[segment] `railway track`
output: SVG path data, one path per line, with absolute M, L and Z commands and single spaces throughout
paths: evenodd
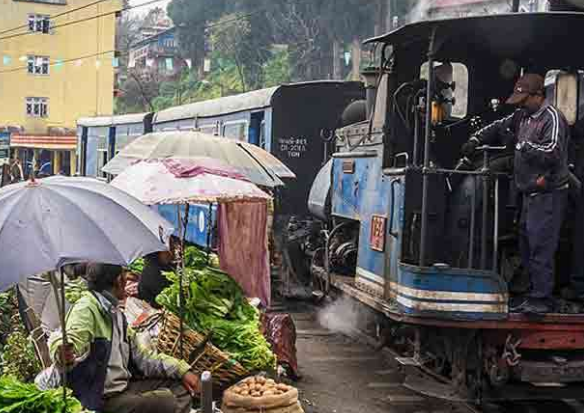
M 377 339 L 360 331 L 353 330 L 338 331 L 321 324 L 318 315 L 320 308 L 297 303 L 282 306 L 281 310 L 291 313 L 296 322 L 298 359 L 302 380 L 296 383 L 301 392 L 301 400 L 307 413 L 525 413 L 584 413 L 584 402 L 579 400 L 541 401 L 515 401 L 488 403 L 479 407 L 467 401 L 454 399 L 446 400 L 444 383 L 432 376 L 432 371 L 401 365 L 397 360 L 401 355 L 388 348 L 378 349 Z
M 471 402 L 459 400 L 453 395 L 451 397 L 445 396 L 449 390 L 444 380 L 433 372 L 420 366 L 414 367 L 410 366 L 406 367 L 401 366 L 403 370 L 409 370 L 404 375 L 402 386 L 418 394 L 429 404 L 434 400 L 447 400 L 450 406 L 450 413 L 584 413 L 584 386 L 582 394 L 583 399 L 547 400 L 525 401 L 485 402 L 483 406 L 478 406 Z M 355 330 L 350 333 L 371 347 L 379 347 L 376 339 L 359 330 Z M 380 351 L 392 364 L 404 356 L 389 347 L 384 347 Z M 404 409 L 416 413 L 431 413 L 424 410 Z M 444 409 L 440 408 L 436 412 L 442 413 Z

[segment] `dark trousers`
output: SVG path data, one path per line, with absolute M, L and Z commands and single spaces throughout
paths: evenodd
M 570 288 L 578 295 L 584 295 L 584 211 L 584 187 L 583 190 L 575 200 L 574 218 L 574 222 L 572 238 L 572 261 L 570 279 Z
M 183 387 L 181 382 L 169 380 L 138 380 L 130 382 L 128 388 L 122 393 L 111 396 L 107 396 L 105 400 L 104 413 L 190 413 L 191 409 L 191 397 L 187 390 Z
M 559 190 L 551 192 L 532 195 L 524 195 L 520 225 L 520 247 L 523 267 L 528 270 L 531 282 L 531 289 L 528 295 L 533 298 L 551 298 L 554 284 L 554 258 L 558 247 L 560 232 L 568 195 L 568 190 Z

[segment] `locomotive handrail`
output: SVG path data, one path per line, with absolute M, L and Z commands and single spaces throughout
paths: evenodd
M 390 216 L 389 217 L 390 221 L 389 222 L 389 235 L 397 239 L 398 235 L 398 232 L 393 230 L 393 226 L 395 209 L 395 192 L 394 188 L 396 183 L 401 185 L 401 181 L 399 178 L 395 178 L 393 179 L 392 179 L 390 184 L 391 200 Z
M 493 176 L 506 176 L 506 173 L 481 170 L 469 171 L 463 171 L 451 169 L 439 168 L 431 169 L 431 168 L 426 171 L 427 174 L 433 174 L 431 173 L 440 174 L 450 174 L 469 175 L 486 176 L 484 175 Z
M 496 146 L 486 145 L 482 145 L 480 146 L 479 146 L 474 150 L 479 151 L 502 151 L 507 149 L 507 146 Z

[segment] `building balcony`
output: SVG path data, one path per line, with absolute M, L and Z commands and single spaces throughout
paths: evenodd
M 178 54 L 178 47 L 174 46 L 169 46 L 151 45 L 148 49 L 148 53 L 149 57 L 168 56 L 174 56 Z

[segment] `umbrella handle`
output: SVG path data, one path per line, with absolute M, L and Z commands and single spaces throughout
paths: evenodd
M 66 328 L 65 301 L 65 277 L 61 267 L 57 270 L 59 271 L 61 283 L 61 287 L 60 291 L 61 295 L 61 309 L 60 313 L 62 333 L 62 338 L 61 355 L 63 364 L 64 364 L 65 354 L 66 348 L 68 344 Z M 67 365 L 62 365 L 62 377 L 63 399 L 63 413 L 67 413 Z

